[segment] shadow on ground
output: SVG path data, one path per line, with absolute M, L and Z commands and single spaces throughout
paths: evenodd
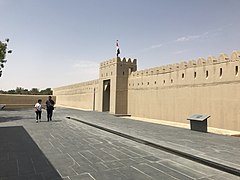
M 0 123 L 6 122 L 15 121 L 26 119 L 33 119 L 36 117 L 32 116 L 34 117 L 30 117 L 16 116 L 12 116 L 8 117 L 0 117 Z
M 10 117 L 0 117 L 0 123 L 3 122 L 14 121 L 23 119 L 23 117 L 21 116 L 14 116 Z
M 12 127 L 1 127 L 0 130 L 0 178 L 1 180 L 16 179 L 35 179 L 40 180 L 51 179 L 58 180 L 62 179 L 58 173 L 32 139 L 25 129 L 21 126 L 14 126 Z M 13 119 L 18 119 L 18 117 L 13 117 Z

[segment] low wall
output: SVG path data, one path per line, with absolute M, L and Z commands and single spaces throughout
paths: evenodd
M 48 99 L 49 95 L 22 95 L 4 94 L 0 94 L 0 104 L 6 104 L 6 109 L 19 108 L 28 108 L 35 107 L 33 106 L 37 103 L 38 99 L 42 99 L 42 105 L 45 106 L 45 103 Z M 53 99 L 56 103 L 56 97 L 54 96 L 52 96 Z

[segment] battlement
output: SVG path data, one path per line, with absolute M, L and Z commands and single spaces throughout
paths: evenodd
M 94 80 L 78 83 L 69 85 L 63 86 L 56 88 L 52 89 L 55 91 L 61 91 L 72 90 L 84 87 L 87 88 L 85 87 L 91 86 L 98 85 L 99 81 L 98 79 Z
M 103 67 L 109 66 L 114 64 L 121 63 L 132 65 L 136 65 L 137 64 L 137 60 L 135 59 L 128 58 L 128 59 L 124 57 L 123 59 L 122 57 L 122 59 L 118 57 L 119 58 L 114 58 L 103 62 L 101 63 L 100 64 L 100 68 Z
M 210 56 L 206 59 L 205 59 L 201 57 L 195 60 L 185 61 L 178 63 L 165 65 L 158 67 L 151 68 L 143 70 L 132 72 L 131 76 L 144 76 L 158 74 L 162 74 L 176 71 L 180 70 L 184 70 L 188 68 L 198 67 L 211 65 L 216 64 L 231 62 L 236 61 L 240 61 L 240 51 L 233 51 L 230 57 L 227 55 L 223 53 L 218 56 L 220 57 L 216 58 L 215 56 Z

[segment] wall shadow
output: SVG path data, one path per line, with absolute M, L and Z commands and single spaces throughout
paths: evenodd
M 13 126 L 9 127 L 0 127 L 0 179 L 35 179 L 39 180 L 54 179 L 58 180 L 62 179 L 58 172 L 48 160 L 47 158 L 39 148 L 25 129 L 21 126 Z
M 13 116 L 9 117 L 0 117 L 0 123 L 2 122 L 15 121 L 20 120 L 24 117 L 20 116 Z

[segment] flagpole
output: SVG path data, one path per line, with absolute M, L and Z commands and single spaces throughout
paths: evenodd
M 119 44 L 118 43 L 118 39 L 116 42 L 116 54 L 118 59 L 118 55 L 120 54 Z

